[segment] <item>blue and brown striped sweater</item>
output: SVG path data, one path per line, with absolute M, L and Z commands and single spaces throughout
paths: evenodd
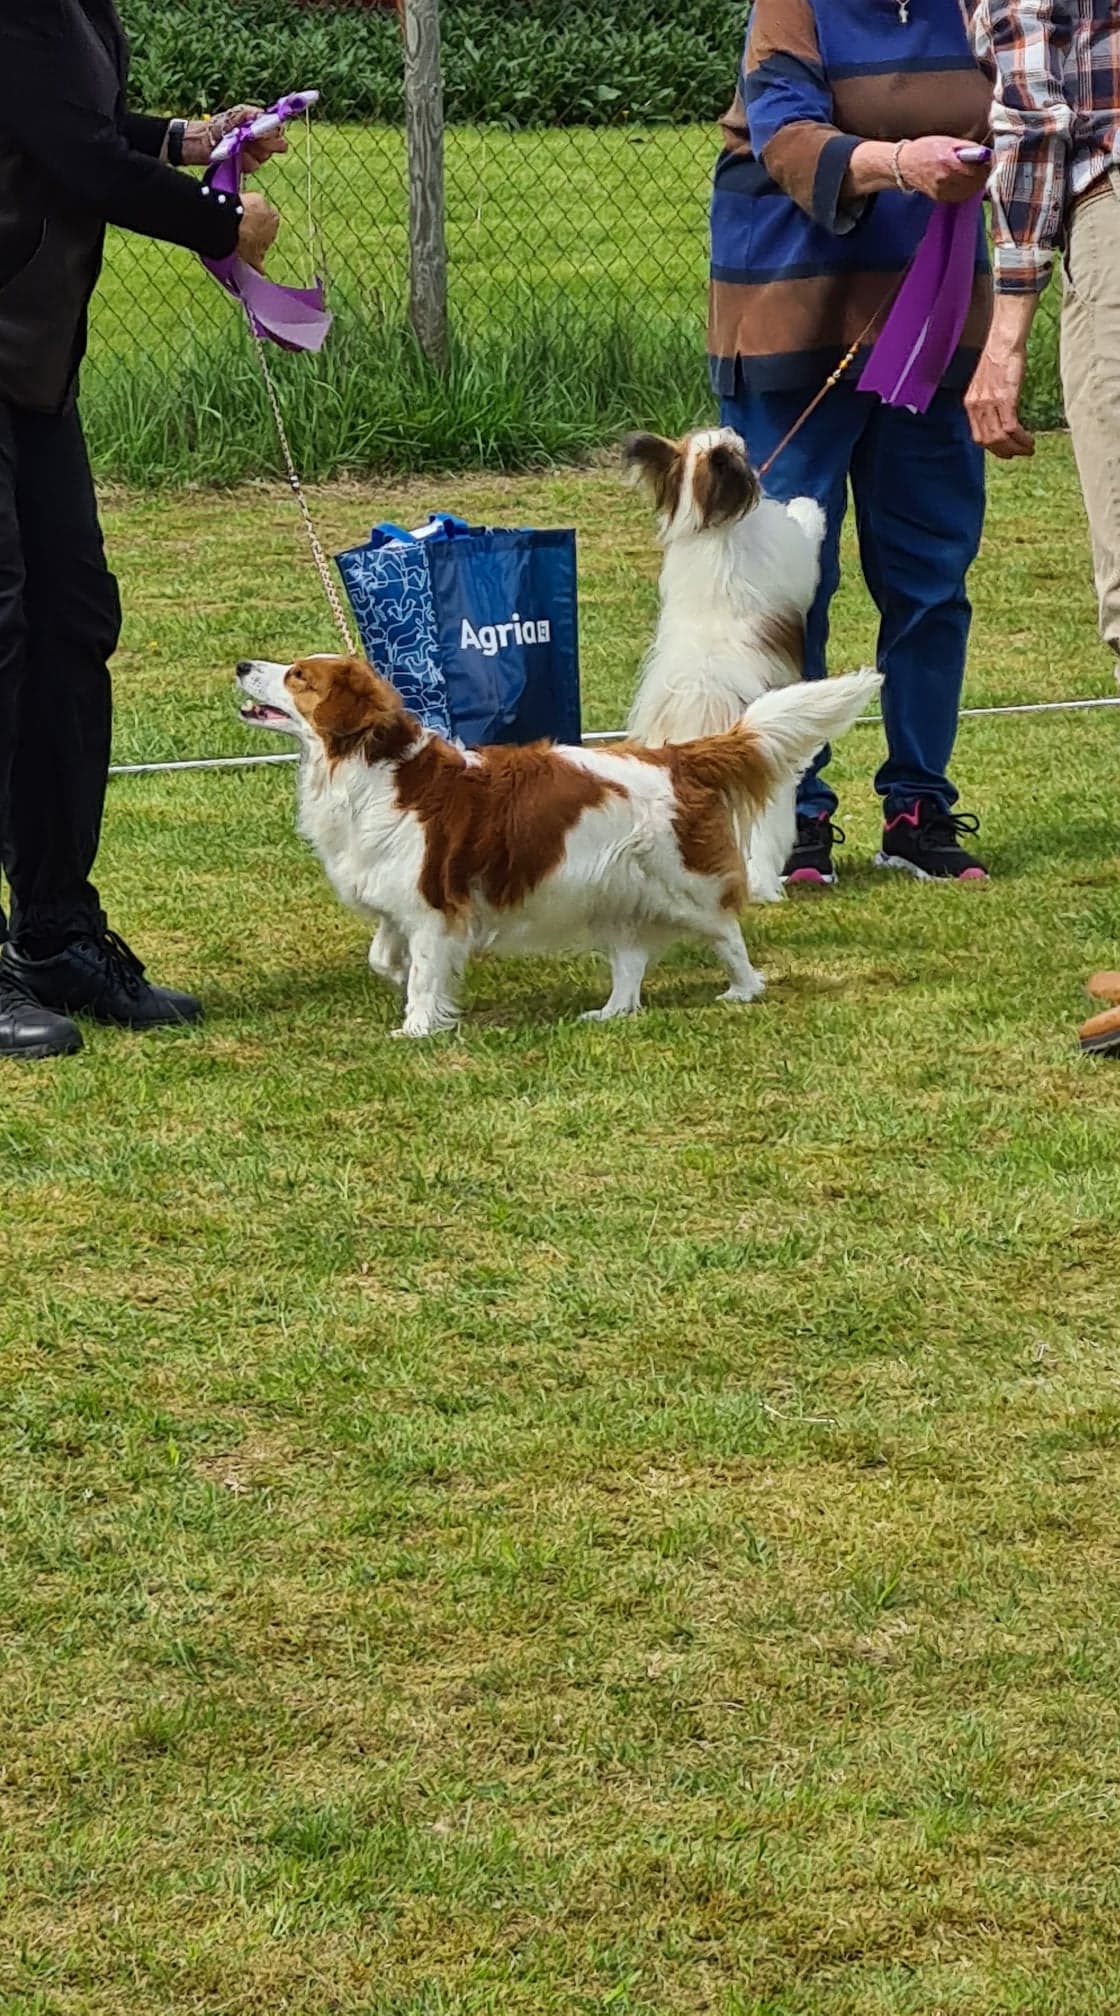
M 973 62 L 959 0 L 769 0 L 754 0 L 737 98 L 724 123 L 725 145 L 716 170 L 711 216 L 712 248 L 709 345 L 716 392 L 731 397 L 740 383 L 760 391 L 819 386 L 887 298 L 924 232 L 932 208 L 927 199 L 890 190 L 860 203 L 845 202 L 844 184 L 851 155 L 861 139 L 892 141 L 938 133 L 975 141 L 987 138 L 992 88 Z M 961 346 L 947 382 L 965 383 L 984 338 L 990 307 L 987 248 L 980 232 L 973 299 Z

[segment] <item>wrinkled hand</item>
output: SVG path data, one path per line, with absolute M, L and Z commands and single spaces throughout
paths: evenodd
M 1026 353 L 1021 349 L 984 350 L 965 400 L 965 405 L 974 441 L 1000 459 L 1007 460 L 1033 456 L 1035 449 L 1034 437 L 1021 423 L 1018 410 L 1026 372 Z
M 205 167 L 209 164 L 215 149 L 228 133 L 259 116 L 263 108 L 241 105 L 208 121 L 188 121 L 183 146 L 184 165 Z M 268 158 L 288 151 L 288 142 L 282 127 L 252 142 L 242 153 L 242 164 L 249 171 L 259 168 Z
M 898 169 L 907 187 L 940 203 L 960 204 L 983 192 L 991 172 L 990 162 L 970 163 L 960 161 L 958 149 L 971 143 L 944 136 L 931 136 L 906 142 L 898 153 Z
M 238 253 L 245 262 L 263 275 L 266 254 L 276 239 L 280 223 L 280 213 L 258 192 L 248 192 L 243 197 L 243 210 L 238 243 Z

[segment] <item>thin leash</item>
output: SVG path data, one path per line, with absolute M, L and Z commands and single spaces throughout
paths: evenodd
M 760 478 L 765 478 L 779 458 L 792 443 L 835 386 L 844 378 L 862 349 L 869 341 L 882 317 L 889 311 L 910 270 L 912 259 L 892 284 L 883 300 L 876 309 L 836 368 L 828 377 L 776 447 L 761 465 L 757 473 Z
M 300 511 L 311 555 L 322 585 L 325 597 L 348 657 L 358 655 L 357 646 L 313 519 L 292 452 L 272 371 L 266 355 L 264 339 L 255 329 L 250 318 L 250 330 L 264 380 L 286 469 L 289 486 Z
M 259 362 L 291 491 L 299 509 L 311 556 L 346 655 L 357 656 L 358 649 L 311 512 L 293 454 L 274 377 L 266 352 L 266 340 L 246 306 L 245 313 L 253 348 Z M 307 250 L 312 273 L 316 266 L 316 254 L 321 248 L 315 199 L 312 134 L 309 109 L 304 113 L 307 220 Z

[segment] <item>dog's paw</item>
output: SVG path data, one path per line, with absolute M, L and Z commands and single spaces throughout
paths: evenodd
M 605 1023 L 615 1019 L 637 1016 L 641 1011 L 641 1004 L 635 1004 L 631 1006 L 614 1007 L 608 1002 L 598 1009 L 586 1011 L 580 1015 L 579 1020 L 585 1023 Z
M 717 997 L 720 1002 L 741 1005 L 748 1005 L 758 1000 L 765 992 L 765 981 L 762 975 L 756 974 L 750 986 L 731 986 Z
M 824 539 L 827 526 L 827 518 L 824 510 L 816 500 L 806 497 L 792 499 L 787 506 L 787 513 L 799 526 L 813 545 L 818 548 Z
M 433 1015 L 407 1015 L 401 1025 L 390 1032 L 392 1038 L 421 1040 L 437 1035 L 452 1032 L 459 1027 L 458 1017 Z

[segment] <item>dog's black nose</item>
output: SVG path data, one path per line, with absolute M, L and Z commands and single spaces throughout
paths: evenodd
M 237 678 L 241 679 L 247 676 L 251 672 L 252 668 L 250 661 L 240 661 L 236 667 L 236 674 Z

